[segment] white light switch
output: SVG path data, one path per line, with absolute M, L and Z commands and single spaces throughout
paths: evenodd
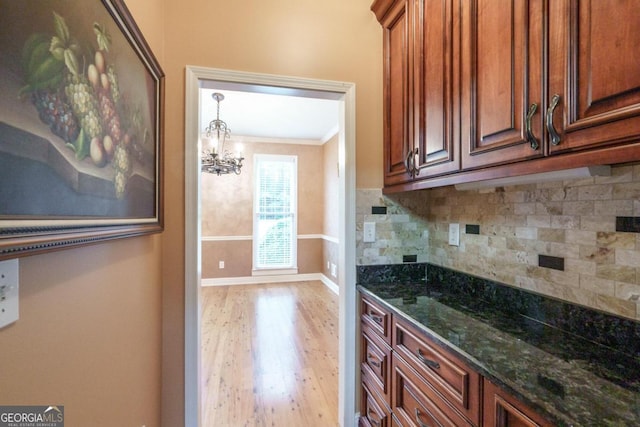
M 0 328 L 17 321 L 19 317 L 19 287 L 18 289 L 19 279 L 18 275 L 19 267 L 18 258 L 6 261 L 0 261 Z
M 449 245 L 458 246 L 459 246 L 459 236 L 460 232 L 458 223 L 453 223 L 449 224 L 449 237 L 448 241 Z
M 363 227 L 363 242 L 375 242 L 376 237 L 375 222 L 364 222 Z

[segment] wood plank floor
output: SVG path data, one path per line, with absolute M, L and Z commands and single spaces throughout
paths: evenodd
M 214 287 L 203 287 L 202 350 L 202 412 L 203 426 L 338 426 L 338 297 L 319 281 L 278 284 Z

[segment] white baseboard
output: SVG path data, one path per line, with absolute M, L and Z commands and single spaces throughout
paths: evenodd
M 339 286 L 332 281 L 322 273 L 310 273 L 306 274 L 284 275 L 256 276 L 235 277 L 225 278 L 210 278 L 201 280 L 201 286 L 219 286 L 238 285 L 255 284 L 270 283 L 289 282 L 306 281 L 319 280 L 329 288 L 333 292 L 337 295 L 339 294 Z

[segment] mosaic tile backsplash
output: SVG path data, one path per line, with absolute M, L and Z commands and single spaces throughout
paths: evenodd
M 611 176 L 496 188 L 492 190 L 457 191 L 453 186 L 386 196 L 378 189 L 361 189 L 357 191 L 357 265 L 401 264 L 404 255 L 416 255 L 417 263 L 427 262 L 581 305 L 629 318 L 640 319 L 640 233 L 632 231 L 616 231 L 621 218 L 640 218 L 640 164 L 613 166 Z M 361 241 L 364 221 L 376 222 L 376 241 L 368 244 Z M 448 245 L 448 228 L 450 223 L 460 223 L 460 246 Z M 372 207 L 387 206 L 387 214 L 372 214 Z M 540 259 L 551 260 L 552 264 L 541 263 Z M 562 265 L 562 269 L 550 267 Z

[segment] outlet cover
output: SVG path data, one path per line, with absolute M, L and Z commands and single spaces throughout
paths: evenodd
M 460 226 L 458 223 L 452 223 L 450 224 L 449 225 L 449 237 L 448 241 L 449 245 L 458 246 L 459 246 Z
M 363 227 L 363 242 L 375 242 L 376 237 L 375 222 L 364 222 Z
M 18 258 L 6 261 L 0 261 L 0 328 L 8 325 L 18 320 L 19 316 L 19 279 L 18 275 L 19 267 L 19 263 Z

